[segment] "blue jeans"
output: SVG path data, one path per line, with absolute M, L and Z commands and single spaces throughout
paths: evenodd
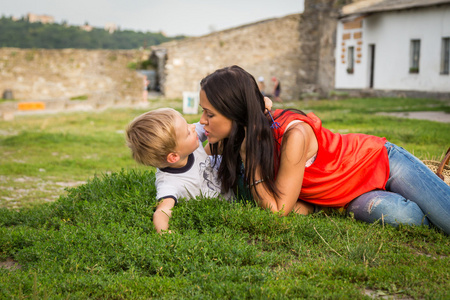
M 419 225 L 428 225 L 431 223 L 445 232 L 450 235 L 450 187 L 418 159 L 402 148 L 391 143 L 387 142 L 385 146 L 388 152 L 390 172 L 390 175 L 386 185 L 386 191 L 380 190 L 376 190 L 363 194 L 352 201 L 347 208 L 347 212 L 352 212 L 355 218 L 369 223 L 379 220 L 394 226 L 398 226 L 398 224 Z

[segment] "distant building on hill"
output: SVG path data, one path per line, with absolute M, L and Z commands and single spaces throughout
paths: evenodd
M 45 24 L 51 24 L 55 23 L 54 17 L 53 16 L 45 15 L 39 15 L 31 13 L 27 13 L 27 18 L 30 23 L 34 23 L 39 22 Z
M 116 24 L 114 23 L 106 23 L 104 27 L 104 30 L 109 32 L 111 34 L 115 32 L 118 28 Z
M 88 32 L 92 31 L 93 29 L 94 28 L 90 25 L 88 24 L 84 24 L 86 25 L 79 26 L 80 29 L 85 31 Z

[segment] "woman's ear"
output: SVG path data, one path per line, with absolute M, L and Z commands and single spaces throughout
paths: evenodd
M 168 154 L 166 159 L 168 163 L 173 164 L 179 161 L 180 160 L 180 156 L 176 153 L 172 152 Z

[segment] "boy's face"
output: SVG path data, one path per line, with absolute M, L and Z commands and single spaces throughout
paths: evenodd
M 187 157 L 197 149 L 199 145 L 199 139 L 195 129 L 195 124 L 188 124 L 182 116 L 178 115 L 175 119 L 175 125 L 174 127 L 176 135 L 176 153 L 179 154 L 181 158 Z

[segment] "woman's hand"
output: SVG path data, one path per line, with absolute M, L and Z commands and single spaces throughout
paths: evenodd
M 297 214 L 307 215 L 313 213 L 314 213 L 314 205 L 300 200 L 297 200 L 297 201 L 294 207 L 293 212 Z
M 271 111 L 273 103 L 270 98 L 266 97 L 264 97 L 265 107 L 266 111 L 264 112 L 267 113 L 269 111 Z

